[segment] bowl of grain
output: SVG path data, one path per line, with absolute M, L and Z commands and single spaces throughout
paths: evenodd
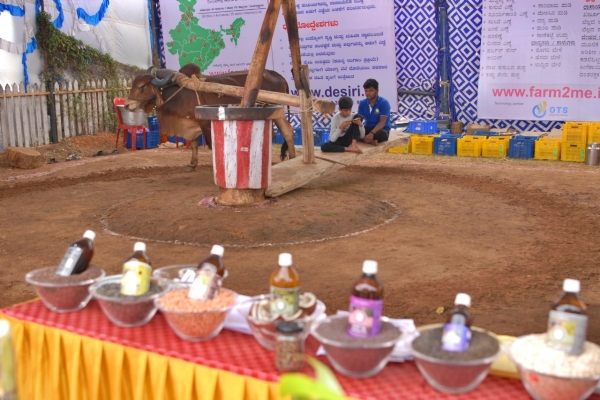
M 189 288 L 193 280 L 198 269 L 198 264 L 176 264 L 161 267 L 153 270 L 152 276 L 159 279 L 163 279 L 168 280 L 172 287 L 179 288 Z M 225 270 L 224 280 L 228 275 L 228 271 Z
M 485 379 L 494 360 L 501 356 L 503 351 L 497 337 L 492 333 L 477 327 L 471 327 L 472 336 L 470 344 L 467 350 L 463 352 L 451 352 L 441 349 L 441 342 L 444 324 L 434 324 L 418 328 L 419 335 L 411 344 L 411 350 L 418 368 L 421 373 L 430 386 L 439 391 L 454 394 L 466 393 L 473 390 Z
M 156 313 L 157 309 L 154 300 L 163 293 L 169 290 L 169 286 L 168 282 L 153 278 L 150 282 L 149 289 L 145 294 L 136 296 L 121 294 L 121 285 L 122 275 L 113 275 L 97 280 L 89 289 L 92 297 L 96 299 L 107 318 L 113 323 L 121 327 L 134 327 L 144 325 L 150 321 Z
M 521 380 L 528 393 L 536 400 L 583 400 L 590 396 L 594 391 L 600 379 L 600 347 L 590 342 L 585 342 L 583 352 L 579 355 L 569 355 L 560 350 L 549 347 L 546 343 L 546 334 L 533 334 L 519 337 L 508 346 L 507 355 L 517 368 Z
M 224 325 L 227 314 L 235 304 L 235 292 L 228 289 L 221 288 L 215 298 L 205 301 L 189 298 L 188 295 L 189 290 L 185 288 L 175 288 L 156 299 L 155 303 L 159 310 L 165 317 L 169 325 L 176 335 L 185 340 L 198 342 L 209 340 L 217 336 L 221 331 Z
M 57 267 L 48 267 L 34 270 L 26 274 L 25 281 L 34 286 L 39 297 L 45 306 L 52 311 L 59 312 L 70 312 L 77 311 L 85 307 L 91 298 L 88 288 L 97 280 L 103 277 L 105 273 L 101 268 L 91 265 L 86 270 L 81 273 L 68 276 L 60 276 L 55 273 Z
M 381 319 L 381 330 L 376 336 L 368 338 L 355 338 L 348 335 L 346 331 L 348 323 L 348 316 L 329 316 L 313 327 L 311 334 L 321 343 L 328 359 L 336 371 L 346 376 L 357 378 L 366 378 L 378 374 L 386 365 L 396 344 L 401 336 L 401 331 L 385 318 Z

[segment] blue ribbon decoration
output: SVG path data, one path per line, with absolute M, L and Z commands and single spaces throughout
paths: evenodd
M 29 80 L 27 68 L 27 54 L 29 54 L 33 52 L 37 49 L 37 42 L 34 36 L 29 43 L 28 42 L 27 47 L 25 51 L 22 55 L 22 62 L 24 74 L 24 80 L 25 92 L 27 92 L 27 87 L 29 83 Z
M 152 21 L 152 7 L 151 0 L 148 0 L 147 4 L 148 10 L 149 31 L 149 36 L 151 48 L 152 53 L 153 52 L 155 45 L 153 40 Z
M 59 14 L 57 18 L 53 21 L 53 25 L 59 30 L 62 26 L 64 22 L 64 15 L 62 7 L 61 0 L 54 0 L 58 14 Z
M 12 16 L 16 16 L 20 17 L 24 16 L 26 10 L 15 5 L 12 5 L 0 3 L 0 13 L 4 11 L 8 11 Z
M 103 18 L 109 6 L 110 0 L 103 0 L 101 5 L 97 13 L 93 15 L 89 15 L 85 10 L 81 8 L 77 8 L 77 14 L 78 18 L 84 20 L 87 24 L 96 26 Z

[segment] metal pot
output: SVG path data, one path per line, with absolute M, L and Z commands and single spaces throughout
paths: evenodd
M 597 166 L 599 165 L 600 151 L 600 147 L 598 143 L 592 143 L 587 147 L 586 152 L 586 158 L 585 163 L 586 165 Z
M 139 109 L 134 111 L 130 111 L 124 108 L 124 105 L 118 105 L 123 122 L 123 124 L 130 126 L 140 126 L 145 125 L 147 119 L 147 115 L 143 110 Z

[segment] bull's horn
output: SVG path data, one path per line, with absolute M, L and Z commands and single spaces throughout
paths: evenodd
M 146 74 L 150 74 L 152 71 L 154 67 L 155 66 L 151 66 L 146 70 Z
M 153 78 L 152 83 L 155 86 L 159 88 L 161 88 L 172 83 L 175 73 L 176 72 L 172 73 L 165 78 L 161 80 L 157 78 Z

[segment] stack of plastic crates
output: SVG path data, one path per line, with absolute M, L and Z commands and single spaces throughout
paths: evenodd
M 314 145 L 317 146 L 321 146 L 329 141 L 330 128 L 313 128 L 314 140 Z
M 594 143 L 600 143 L 600 122 L 592 122 L 589 126 L 589 128 L 587 144 Z
M 146 134 L 146 144 L 145 148 L 148 149 L 158 147 L 160 140 L 159 130 L 155 130 L 153 131 L 148 131 Z M 143 142 L 143 133 L 141 130 L 136 133 L 136 149 L 144 149 Z M 131 141 L 131 134 L 128 134 L 126 142 L 126 147 L 130 149 L 132 144 Z
M 575 122 L 567 121 L 563 127 L 562 140 L 561 159 L 562 161 L 585 162 L 586 151 L 586 147 L 590 125 L 588 122 Z

